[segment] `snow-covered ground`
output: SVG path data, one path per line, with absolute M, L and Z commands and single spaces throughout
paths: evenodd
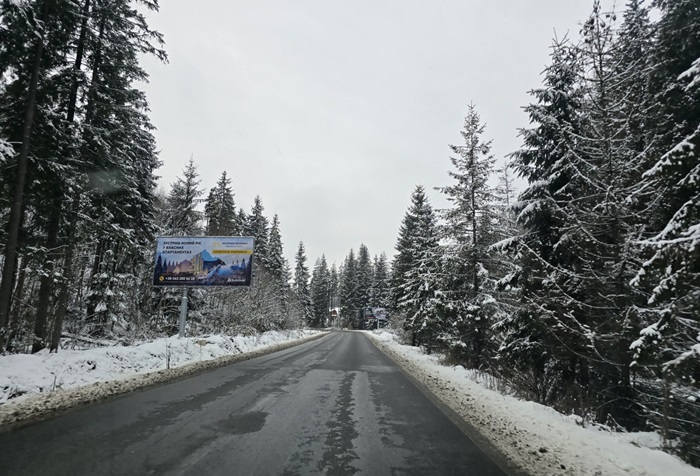
M 145 386 L 168 381 L 193 373 L 228 363 L 253 357 L 288 347 L 322 335 L 317 331 L 293 330 L 289 331 L 272 331 L 252 336 L 224 336 L 218 335 L 180 339 L 176 337 L 159 339 L 130 346 L 116 346 L 95 348 L 83 350 L 62 350 L 57 353 L 50 353 L 46 350 L 33 355 L 23 354 L 0 356 L 0 425 L 47 414 L 57 409 L 65 409 L 77 404 L 93 401 L 111 395 L 132 391 Z
M 498 393 L 487 388 L 494 381 L 458 366 L 454 367 L 441 365 L 437 355 L 426 356 L 420 349 L 398 343 L 394 334 L 386 331 L 364 331 L 380 348 L 449 407 L 475 428 L 520 469 L 531 475 L 603 476 L 618 475 L 700 476 L 700 469 L 694 468 L 676 457 L 658 450 L 660 439 L 655 433 L 617 433 L 604 430 L 600 427 L 582 427 L 576 423 L 577 417 L 560 414 L 551 408 Z

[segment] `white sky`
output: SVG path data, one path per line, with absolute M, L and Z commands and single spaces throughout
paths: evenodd
M 578 36 L 579 25 L 590 13 L 593 0 L 211 0 L 205 1 L 161 0 L 161 12 L 151 16 L 151 26 L 164 33 L 170 62 L 166 66 L 148 58 L 143 65 L 152 77 L 145 88 L 152 108 L 151 117 L 164 166 L 157 171 L 166 190 L 180 173 L 191 154 L 198 164 L 205 196 L 225 169 L 232 178 L 236 204 L 249 212 L 255 195 L 261 195 L 268 217 L 279 214 L 286 256 L 291 262 L 300 240 L 305 242 L 309 267 L 324 252 L 328 260 L 340 264 L 350 249 L 365 243 L 373 255 L 384 252 L 393 257 L 398 230 L 416 183 L 426 186 L 434 206 L 445 204 L 433 187 L 449 184 L 449 143 L 458 144 L 467 104 L 474 102 L 486 126 L 485 139 L 493 139 L 493 152 L 498 160 L 521 146 L 516 130 L 527 125 L 527 118 L 520 108 L 531 101 L 526 91 L 539 86 L 554 32 Z

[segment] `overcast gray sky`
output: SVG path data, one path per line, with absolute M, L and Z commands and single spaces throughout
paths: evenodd
M 517 129 L 527 125 L 527 118 L 520 108 L 531 101 L 526 91 L 539 86 L 554 32 L 578 36 L 579 24 L 589 15 L 593 0 L 206 0 L 162 0 L 160 13 L 151 16 L 151 26 L 164 33 L 170 62 L 166 66 L 147 59 L 143 64 L 151 77 L 146 89 L 152 110 L 151 117 L 164 166 L 157 171 L 167 191 L 192 154 L 199 167 L 203 187 L 208 192 L 225 169 L 232 178 L 236 204 L 249 212 L 255 195 L 261 195 L 268 217 L 279 214 L 286 256 L 291 262 L 300 240 L 304 240 L 310 267 L 323 252 L 330 262 L 340 264 L 349 250 L 365 243 L 373 255 L 383 252 L 392 257 L 399 226 L 416 183 L 425 186 L 435 207 L 445 204 L 433 187 L 449 184 L 449 143 L 458 144 L 467 104 L 474 102 L 486 126 L 485 139 L 493 139 L 493 152 L 499 161 L 520 146 Z

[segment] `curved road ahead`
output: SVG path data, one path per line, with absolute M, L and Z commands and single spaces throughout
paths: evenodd
M 324 338 L 276 353 L 223 367 L 182 381 L 148 389 L 70 412 L 54 419 L 9 432 L 0 433 L 0 472 L 4 475 L 118 475 L 165 474 L 190 475 L 300 475 L 313 474 L 504 475 L 502 471 L 385 356 L 359 332 L 334 332 Z

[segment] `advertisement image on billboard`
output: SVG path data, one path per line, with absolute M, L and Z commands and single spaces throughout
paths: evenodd
M 157 237 L 153 285 L 158 286 L 245 286 L 251 284 L 254 243 L 254 237 Z

